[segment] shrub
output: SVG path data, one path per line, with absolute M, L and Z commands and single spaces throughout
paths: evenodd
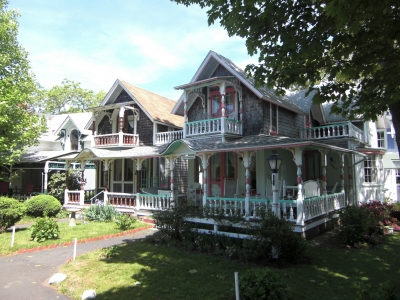
M 116 216 L 115 221 L 117 225 L 117 227 L 121 230 L 128 230 L 136 220 L 135 218 L 125 214 L 120 214 Z
M 279 276 L 273 270 L 267 269 L 249 269 L 244 275 L 239 278 L 239 283 L 240 295 L 241 299 L 246 300 L 251 300 L 256 299 L 261 300 L 266 299 L 270 300 L 281 299 L 287 299 L 285 295 L 286 291 L 286 284 L 282 282 Z
M 288 221 L 279 218 L 272 213 L 260 213 L 261 218 L 260 222 L 252 226 L 251 229 L 252 237 L 244 242 L 242 254 L 244 260 L 249 261 L 267 261 L 273 258 L 280 260 L 281 262 L 296 263 L 303 259 L 306 253 L 307 247 L 306 241 L 300 236 L 293 232 L 293 227 Z
M 9 227 L 14 225 L 14 224 L 20 220 L 21 220 L 25 213 L 25 206 L 17 200 L 12 198 L 2 197 L 0 197 L 0 234 Z
M 50 195 L 38 195 L 31 198 L 24 202 L 26 209 L 27 215 L 34 217 L 42 217 L 46 216 L 53 217 L 57 215 L 60 211 L 62 207 L 59 201 L 54 197 Z
M 43 217 L 45 218 L 38 218 L 35 223 L 36 224 L 32 225 L 30 229 L 31 233 L 31 239 L 40 243 L 48 239 L 57 239 L 59 236 L 59 227 L 57 221 L 52 219 L 48 217 Z
M 173 207 L 166 210 L 160 211 L 154 211 L 153 216 L 156 228 L 161 232 L 170 236 L 171 238 L 181 240 L 181 232 L 184 227 L 184 217 L 186 214 L 186 208 L 183 206 L 177 206 L 179 205 Z
M 105 205 L 100 202 L 96 203 L 98 204 L 92 205 L 85 211 L 85 215 L 86 217 L 89 221 L 106 222 L 111 222 L 118 214 L 114 207 L 109 205 Z
M 339 223 L 338 234 L 341 239 L 349 245 L 353 245 L 359 242 L 364 242 L 367 235 L 370 233 L 371 227 L 373 227 L 375 222 L 372 216 L 365 207 L 361 206 L 360 207 L 354 206 L 349 206 L 339 213 L 340 225 Z

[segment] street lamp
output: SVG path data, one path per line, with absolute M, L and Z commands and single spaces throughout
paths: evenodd
M 273 197 L 272 210 L 275 215 L 279 217 L 278 211 L 279 213 L 278 194 L 278 187 L 277 189 L 278 181 L 278 171 L 282 161 L 278 154 L 273 154 L 268 158 L 268 162 L 272 172 L 272 181 Z

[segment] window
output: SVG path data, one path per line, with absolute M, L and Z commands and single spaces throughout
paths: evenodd
M 273 134 L 277 134 L 278 132 L 278 109 L 277 105 L 271 103 L 270 108 L 270 133 Z
M 378 147 L 383 148 L 385 148 L 385 132 L 383 131 L 377 131 L 377 139 Z
M 219 91 L 219 88 L 211 88 L 210 91 L 209 95 L 211 111 L 211 116 L 214 118 L 218 118 L 222 116 L 221 107 L 221 95 Z M 235 111 L 235 99 L 234 88 L 232 87 L 227 87 L 225 93 L 225 116 L 228 117 L 231 113 Z
M 78 149 L 79 145 L 79 134 L 77 130 L 73 130 L 70 135 L 71 149 L 72 150 L 80 150 Z
M 364 182 L 370 183 L 371 182 L 375 182 L 376 165 L 373 156 L 368 156 L 368 157 L 364 162 Z

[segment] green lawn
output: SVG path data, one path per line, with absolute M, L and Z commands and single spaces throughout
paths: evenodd
M 96 289 L 97 299 L 208 299 L 235 299 L 234 284 L 234 272 L 239 272 L 239 276 L 249 268 L 260 268 L 260 266 L 249 265 L 204 254 L 186 252 L 172 247 L 139 241 L 117 247 L 118 256 L 106 259 L 101 257 L 101 250 L 79 256 L 76 261 L 67 263 L 59 270 L 67 275 L 67 279 L 57 287 L 59 291 L 75 299 L 80 299 L 83 291 L 87 289 Z M 387 281 L 398 283 L 400 276 L 400 256 L 397 251 L 400 247 L 400 233 L 386 236 L 385 243 L 374 248 L 360 249 L 337 248 L 326 245 L 310 247 L 311 263 L 276 269 L 288 286 L 287 295 L 289 299 L 357 299 L 361 282 L 372 285 L 372 292 L 376 290 L 377 285 Z M 396 294 L 400 294 L 400 287 L 396 286 Z
M 8 255 L 16 252 L 21 249 L 35 248 L 39 246 L 46 246 L 66 243 L 71 242 L 76 238 L 79 240 L 101 236 L 110 234 L 114 234 L 122 232 L 122 230 L 118 229 L 115 223 L 113 222 L 108 223 L 92 222 L 84 224 L 80 221 L 77 221 L 77 226 L 72 227 L 68 226 L 68 222 L 59 222 L 60 234 L 60 238 L 45 241 L 41 243 L 30 240 L 30 228 L 16 229 L 14 242 L 14 246 L 10 248 L 12 232 L 8 231 L 0 234 L 0 255 Z M 132 229 L 149 225 L 138 221 L 133 224 Z

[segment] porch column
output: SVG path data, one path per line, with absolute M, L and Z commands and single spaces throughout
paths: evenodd
M 207 173 L 208 163 L 208 159 L 207 154 L 205 154 L 203 153 L 201 157 L 202 161 L 203 173 L 203 208 L 206 204 L 208 192 L 208 178 Z
M 321 159 L 322 175 L 322 191 L 321 195 L 326 195 L 327 193 L 327 151 L 321 150 L 319 150 L 319 151 L 321 155 Z
M 348 165 L 348 188 L 349 186 L 347 195 L 348 199 L 348 205 L 354 205 L 354 201 L 353 186 L 353 166 L 352 157 L 354 157 L 350 154 L 347 154 L 346 157 L 347 157 Z
M 292 150 L 294 157 L 293 159 L 296 164 L 297 168 L 297 177 L 298 191 L 296 203 L 297 203 L 297 210 L 296 225 L 303 226 L 304 226 L 304 218 L 303 205 L 304 197 L 302 193 L 302 182 L 303 184 L 302 175 L 302 170 L 301 172 L 302 165 L 302 161 L 303 149 L 301 148 L 297 148 L 297 147 Z
M 221 102 L 221 127 L 222 143 L 226 142 L 225 141 L 225 82 L 222 82 L 220 86 Z
M 186 133 L 187 127 L 187 120 L 188 122 L 187 114 L 187 93 L 185 89 L 184 94 L 184 115 L 183 132 L 183 138 L 186 138 L 187 131 Z
M 240 122 L 243 122 L 243 107 L 242 96 L 242 92 L 237 89 L 238 94 L 237 92 L 238 96 L 239 94 L 239 118 Z
M 46 194 L 47 194 L 48 185 L 47 181 L 48 183 L 48 177 L 49 165 L 49 161 L 46 161 L 45 163 L 44 172 L 44 176 L 43 189 L 43 193 Z
M 341 176 L 340 174 L 341 187 L 341 191 L 342 193 L 345 189 L 344 178 L 344 162 L 345 156 L 344 154 L 340 154 L 340 172 Z
M 141 170 L 142 164 L 142 163 L 144 159 L 137 158 L 135 161 L 136 168 L 135 175 L 135 181 L 136 185 L 134 186 L 139 186 L 139 190 L 135 192 L 137 192 L 136 201 L 136 209 L 139 210 L 140 210 L 141 206 L 140 192 L 140 183 L 139 185 L 138 183 L 138 175 Z
M 119 144 L 120 146 L 123 145 L 123 125 L 125 109 L 124 107 L 121 107 L 119 113 Z
M 86 160 L 81 160 L 80 162 L 81 170 L 81 174 L 80 191 L 80 205 L 84 205 L 85 191 L 85 182 L 84 173 L 86 165 Z
M 105 160 L 104 165 L 103 163 L 104 168 L 104 172 L 105 186 L 105 191 L 108 191 L 109 189 L 109 162 L 110 164 L 109 160 Z
M 69 193 L 68 195 L 69 189 L 68 184 L 69 170 L 71 165 L 71 161 L 70 160 L 66 160 L 66 166 L 65 164 L 66 170 L 66 188 L 64 194 L 64 205 L 66 205 L 69 201 Z
M 250 191 L 250 174 L 249 167 L 251 163 L 251 158 L 249 152 L 250 151 L 244 151 L 243 156 L 243 164 L 245 168 L 245 177 L 246 183 L 245 188 L 246 186 L 245 205 L 245 217 L 248 218 L 250 213 L 249 207 Z
M 175 161 L 173 156 L 172 155 L 169 159 L 170 171 L 170 183 L 171 197 L 171 201 L 174 201 L 174 171 Z

